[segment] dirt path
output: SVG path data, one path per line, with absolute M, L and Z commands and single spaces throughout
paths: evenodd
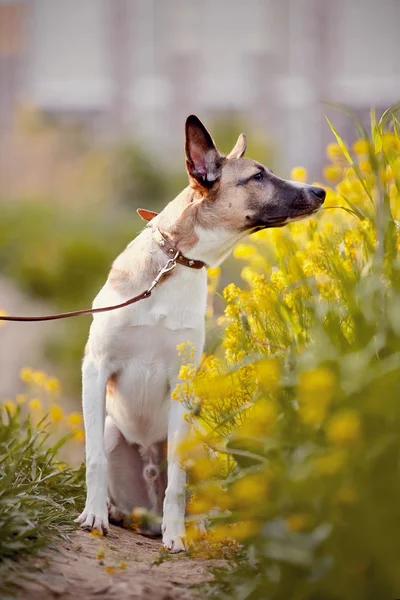
M 18 599 L 47 600 L 53 599 L 72 600 L 99 600 L 103 599 L 124 600 L 130 599 L 161 600 L 196 600 L 205 598 L 205 593 L 192 587 L 212 579 L 207 567 L 223 562 L 190 558 L 185 555 L 169 555 L 160 565 L 160 540 L 149 539 L 127 530 L 111 526 L 110 534 L 105 538 L 94 536 L 79 530 L 69 535 L 68 539 L 59 541 L 39 558 L 35 558 L 32 563 L 37 570 L 29 575 L 29 580 L 20 582 Z

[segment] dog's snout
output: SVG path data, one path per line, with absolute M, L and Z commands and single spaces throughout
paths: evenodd
M 325 199 L 326 195 L 326 191 L 322 188 L 315 186 L 310 186 L 309 191 L 314 195 L 323 203 Z

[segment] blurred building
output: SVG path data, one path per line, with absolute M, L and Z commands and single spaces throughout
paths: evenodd
M 15 107 L 20 103 L 37 106 L 50 114 L 61 117 L 79 117 L 101 136 L 112 137 L 131 134 L 147 143 L 166 159 L 181 152 L 184 117 L 193 111 L 207 122 L 227 112 L 242 115 L 244 120 L 264 132 L 267 139 L 277 145 L 283 173 L 296 164 L 305 164 L 315 176 L 324 162 L 324 146 L 330 137 L 323 115 L 322 100 L 342 102 L 367 115 L 370 105 L 383 108 L 400 99 L 400 37 L 400 0 L 215 0 L 0 0 L 0 131 L 5 139 Z

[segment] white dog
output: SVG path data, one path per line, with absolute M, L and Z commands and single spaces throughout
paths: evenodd
M 243 157 L 246 147 L 246 137 L 241 133 L 233 150 L 226 158 L 218 152 L 209 133 L 195 115 L 186 120 L 186 162 L 190 185 L 144 228 L 115 261 L 106 283 L 94 301 L 94 307 L 117 304 L 145 290 L 166 264 L 177 267 L 166 275 L 150 298 L 116 311 L 94 315 L 83 363 L 83 407 L 86 437 L 87 498 L 85 508 L 77 520 L 83 528 L 107 532 L 109 517 L 116 519 L 141 506 L 163 514 L 163 545 L 172 552 L 185 550 L 185 495 L 186 477 L 177 453 L 177 443 L 185 435 L 188 425 L 184 418 L 184 408 L 179 402 L 169 400 L 178 381 L 179 365 L 176 346 L 189 340 L 196 348 L 195 362 L 199 363 L 205 339 L 204 320 L 207 294 L 206 265 L 215 266 L 220 264 L 244 235 L 263 228 L 280 226 L 316 212 L 324 201 L 324 189 L 282 180 L 261 164 Z M 167 440 L 167 474 L 161 469 Z M 156 213 L 149 213 L 148 220 Z

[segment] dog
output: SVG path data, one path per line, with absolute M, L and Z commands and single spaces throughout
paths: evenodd
M 115 260 L 105 285 L 94 300 L 93 307 L 119 303 L 146 289 L 169 260 L 175 259 L 177 267 L 167 274 L 150 298 L 117 311 L 98 314 L 93 318 L 82 366 L 83 409 L 86 439 L 86 474 L 87 494 L 85 508 L 76 521 L 85 529 L 107 533 L 109 518 L 114 520 L 130 514 L 135 507 L 143 507 L 162 515 L 162 538 L 164 547 L 174 554 L 185 550 L 185 499 L 186 475 L 179 458 L 178 445 L 189 428 L 181 402 L 171 400 L 171 393 L 179 381 L 180 364 L 176 349 L 178 344 L 189 341 L 195 346 L 195 364 L 199 364 L 205 340 L 205 318 L 207 295 L 206 266 L 214 267 L 221 264 L 239 240 L 249 234 L 262 229 L 281 226 L 317 213 L 324 201 L 326 192 L 322 188 L 281 179 L 259 162 L 244 157 L 247 137 L 241 133 L 231 153 L 224 157 L 218 150 L 209 132 L 196 116 L 190 115 L 185 123 L 185 153 L 189 185 L 158 214 L 142 210 L 142 216 L 149 221 L 142 231 Z M 161 468 L 166 461 L 167 471 Z

